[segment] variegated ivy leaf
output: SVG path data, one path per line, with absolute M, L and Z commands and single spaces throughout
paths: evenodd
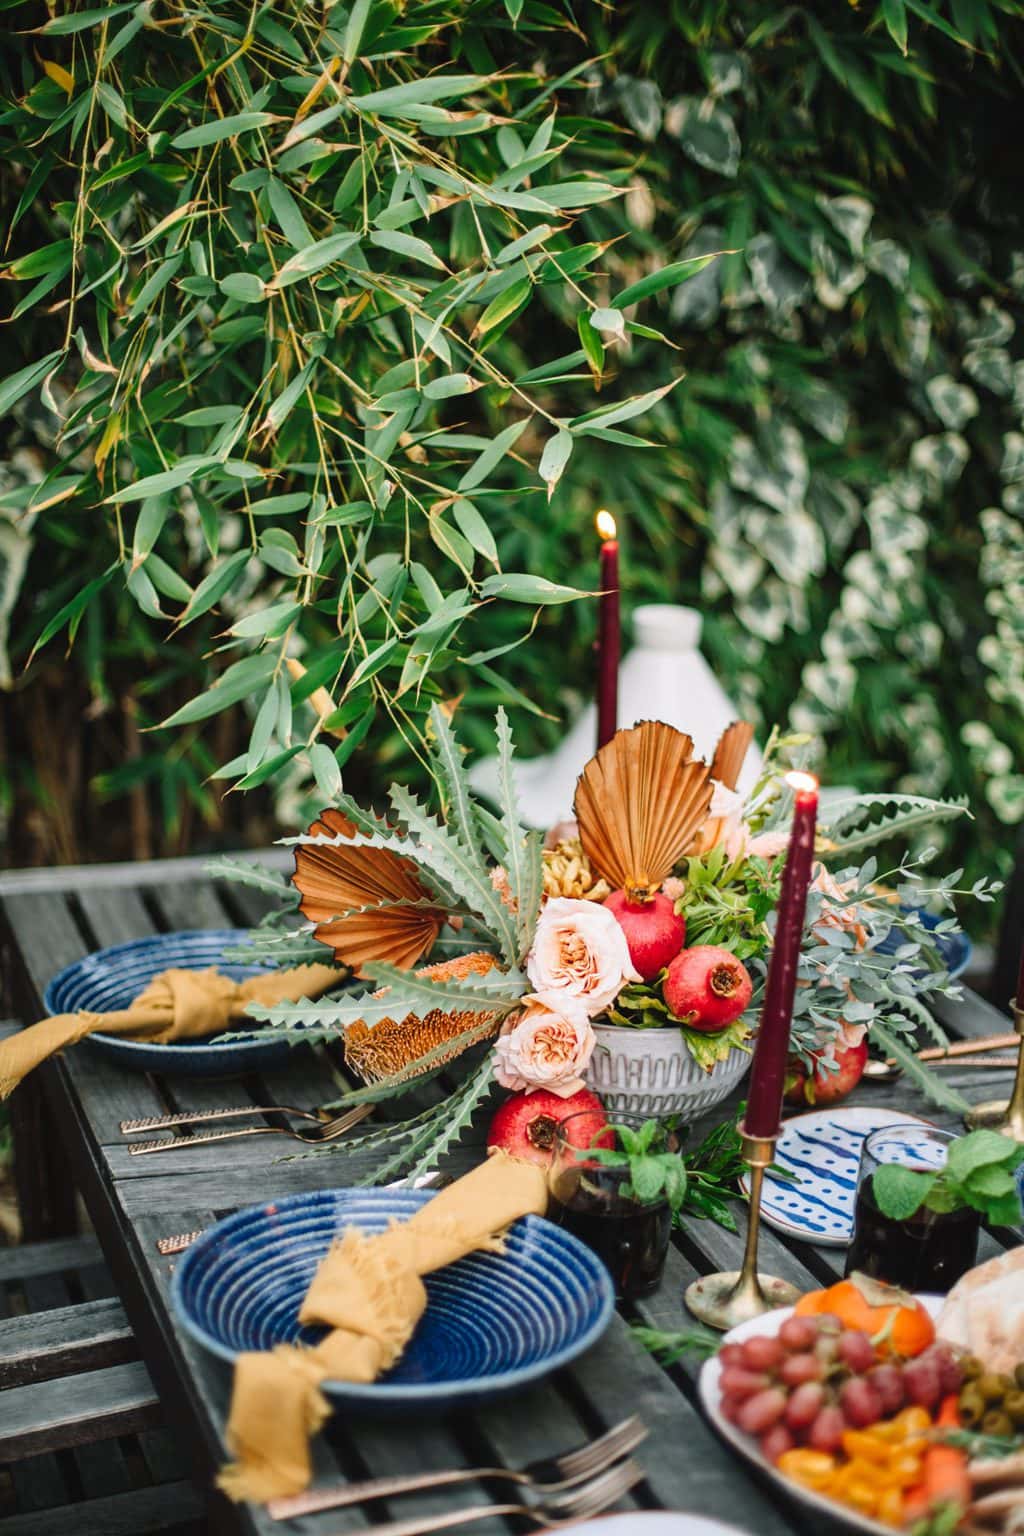
M 721 262 L 712 262 L 673 292 L 671 307 L 672 320 L 679 326 L 703 329 L 711 325 L 719 313 L 721 298 Z M 701 227 L 687 245 L 684 254 L 687 259 L 722 250 L 726 242 L 724 229 L 716 224 L 708 224 Z
M 874 213 L 873 205 L 864 198 L 854 195 L 845 195 L 833 198 L 818 197 L 818 205 L 831 223 L 843 236 L 854 255 L 858 257 L 864 255 L 865 241 Z
M 815 295 L 828 310 L 842 310 L 851 294 L 863 284 L 867 270 L 863 262 L 853 259 L 831 242 L 816 233 L 811 242 Z
M 907 510 L 887 491 L 879 491 L 871 499 L 865 513 L 874 549 L 884 557 L 894 553 L 926 549 L 929 538 L 929 526 L 925 519 Z
M 836 657 L 825 662 L 812 662 L 805 667 L 802 678 L 802 685 L 805 691 L 834 713 L 842 713 L 851 702 L 857 681 L 857 670 L 846 657 Z
M 668 105 L 665 115 L 665 130 L 679 139 L 683 151 L 698 164 L 718 174 L 731 178 L 735 177 L 739 168 L 741 149 L 740 138 L 731 112 L 713 96 L 702 98 L 678 97 Z
M 734 438 L 730 463 L 730 478 L 733 485 L 781 512 L 799 512 L 803 507 L 809 479 L 808 461 L 801 436 L 795 428 L 787 424 L 772 424 L 757 444 L 750 437 L 740 436 Z
M 1014 386 L 1014 374 L 1010 354 L 1003 348 L 991 346 L 969 347 L 963 358 L 963 368 L 977 384 L 997 395 L 1004 396 L 1012 394 Z
M 745 246 L 745 255 L 753 286 L 758 296 L 767 308 L 783 316 L 789 315 L 805 301 L 809 288 L 808 278 L 785 256 L 775 236 L 760 233 Z
M 804 387 L 792 395 L 792 406 L 795 412 L 811 425 L 829 442 L 838 444 L 842 442 L 849 428 L 850 411 L 848 401 L 841 392 L 820 379 L 809 377 Z
M 933 499 L 938 499 L 959 479 L 970 455 L 969 447 L 963 437 L 956 433 L 949 432 L 920 439 L 911 448 L 910 465 L 924 476 L 926 486 Z
M 1012 430 L 1003 436 L 1003 452 L 1000 468 L 1001 477 L 1006 482 L 1015 482 L 1024 479 L 1024 434 Z
M 781 579 L 791 585 L 803 586 L 814 576 L 820 576 L 825 568 L 825 543 L 821 528 L 805 509 L 801 508 L 781 513 L 769 512 L 758 509 L 748 519 L 747 532 L 752 545 L 767 559 Z
M 744 53 L 728 51 L 713 51 L 706 55 L 703 61 L 704 72 L 710 92 L 718 96 L 723 96 L 748 89 L 750 80 L 750 59 Z
M 910 258 L 908 250 L 889 239 L 868 242 L 864 254 L 866 264 L 870 270 L 882 276 L 895 288 L 901 291 L 906 288 L 910 271 Z
M 930 379 L 924 387 L 930 404 L 944 426 L 955 431 L 962 429 L 966 423 L 978 414 L 979 406 L 978 398 L 972 389 L 956 380 L 950 374 L 941 374 Z

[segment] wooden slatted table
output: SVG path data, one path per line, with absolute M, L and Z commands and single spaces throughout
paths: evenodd
M 43 1067 L 14 1097 L 22 1133 L 45 1125 L 44 1155 L 19 1175 L 40 1236 L 58 1236 L 72 1218 L 71 1181 L 79 1186 L 168 1418 L 188 1441 L 197 1480 L 210 1494 L 211 1530 L 265 1535 L 284 1529 L 256 1508 L 230 1506 L 211 1490 L 213 1470 L 225 1459 L 223 1433 L 230 1388 L 229 1370 L 190 1341 L 170 1314 L 168 1295 L 173 1262 L 155 1251 L 156 1238 L 202 1227 L 247 1203 L 357 1180 L 368 1168 L 349 1150 L 284 1162 L 291 1145 L 268 1138 L 133 1159 L 119 1130 L 120 1120 L 189 1108 L 276 1103 L 312 1107 L 336 1096 L 340 1080 L 334 1062 L 303 1047 L 286 1069 L 268 1076 L 216 1081 L 143 1075 L 118 1068 L 85 1044 Z M 808 1528 L 806 1517 L 752 1474 L 714 1437 L 695 1403 L 694 1371 L 684 1366 L 665 1371 L 638 1347 L 628 1330 L 631 1319 L 673 1329 L 687 1325 L 682 1290 L 697 1274 L 739 1266 L 743 1212 L 738 1236 L 706 1221 L 688 1221 L 676 1237 L 660 1292 L 617 1317 L 605 1336 L 578 1364 L 528 1392 L 449 1420 L 356 1421 L 336 1416 L 316 1444 L 317 1479 L 352 1479 L 454 1465 L 517 1464 L 576 1445 L 635 1412 L 651 1432 L 638 1454 L 648 1476 L 632 1498 L 632 1507 L 677 1509 L 720 1518 L 759 1536 L 788 1536 Z M 161 931 L 250 924 L 261 914 L 253 892 L 209 879 L 195 859 L 161 864 L 0 876 L 0 908 L 13 1015 L 29 1023 L 42 1015 L 42 991 L 56 971 L 92 950 Z M 305 1517 L 302 1533 L 346 1533 L 406 1514 L 450 1511 L 493 1497 L 499 1489 L 467 1485 L 395 1501 Z M 761 1265 L 807 1289 L 832 1280 L 840 1272 L 843 1252 L 790 1242 L 764 1229 Z M 969 991 L 960 1004 L 943 1006 L 950 1033 L 969 1037 L 1005 1030 L 1006 1019 Z M 858 1089 L 857 1101 L 892 1105 L 943 1120 L 909 1085 L 899 1083 Z M 1007 1086 L 1007 1077 L 951 1070 L 946 1077 L 972 1098 L 988 1097 Z M 474 1126 L 452 1161 L 453 1172 L 477 1161 L 486 1123 Z M 982 1256 L 1021 1240 L 1021 1232 L 984 1233 Z M 511 1529 L 497 1518 L 471 1527 L 489 1536 Z

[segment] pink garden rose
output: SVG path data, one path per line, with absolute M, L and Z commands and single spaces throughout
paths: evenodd
M 495 1076 L 500 1085 L 512 1091 L 546 1089 L 565 1099 L 585 1087 L 582 1074 L 594 1050 L 595 1038 L 587 1011 L 580 1000 L 563 990 L 534 993 L 524 997 L 522 1010 L 506 1019 L 495 1045 Z
M 556 897 L 548 900 L 539 917 L 532 946 L 526 962 L 527 973 L 535 991 L 544 993 L 551 991 L 577 998 L 591 1017 L 600 1013 L 613 1002 L 626 983 L 641 980 L 631 962 L 625 932 L 609 909 L 591 901 Z
M 765 832 L 752 836 L 744 819 L 745 801 L 740 794 L 717 781 L 712 781 L 714 787 L 707 818 L 698 837 L 695 852 L 704 854 L 721 844 L 731 863 L 751 856 L 771 860 L 788 846 L 788 832 Z

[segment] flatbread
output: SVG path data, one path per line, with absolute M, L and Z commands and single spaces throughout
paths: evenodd
M 990 1372 L 1012 1374 L 1017 1364 L 1024 1360 L 1024 1247 L 1017 1247 L 969 1271 L 951 1290 L 937 1322 L 938 1336 L 978 1357 Z

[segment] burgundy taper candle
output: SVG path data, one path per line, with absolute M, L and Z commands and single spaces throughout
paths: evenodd
M 752 1066 L 746 1114 L 741 1130 L 751 1137 L 772 1137 L 778 1134 L 789 1050 L 792 1014 L 799 955 L 803 937 L 807 893 L 812 870 L 819 785 L 813 775 L 797 771 L 786 775 L 786 781 L 796 794 L 790 840 L 782 878 L 775 933 Z
M 603 540 L 600 553 L 600 587 L 597 648 L 597 748 L 604 746 L 615 734 L 617 727 L 618 677 L 621 643 L 619 577 L 619 547 L 616 537 L 616 523 L 610 513 L 603 510 L 596 513 L 596 527 Z

